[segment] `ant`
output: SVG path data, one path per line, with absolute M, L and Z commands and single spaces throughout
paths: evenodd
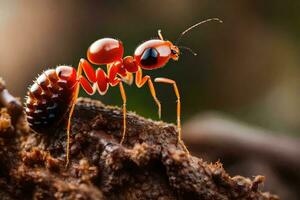
M 123 131 L 120 143 L 124 142 L 126 134 L 126 94 L 124 89 L 123 82 L 130 85 L 133 83 L 133 75 L 135 72 L 135 84 L 140 88 L 147 83 L 154 101 L 157 105 L 159 118 L 161 117 L 161 104 L 157 97 L 153 82 L 149 75 L 143 76 L 142 70 L 152 70 L 161 68 L 167 64 L 170 59 L 177 61 L 180 54 L 180 48 L 189 50 L 196 55 L 190 48 L 177 46 L 177 42 L 188 32 L 194 28 L 204 23 L 211 21 L 223 22 L 217 18 L 211 18 L 195 24 L 191 26 L 182 32 L 174 44 L 170 41 L 164 39 L 159 29 L 158 32 L 158 39 L 153 39 L 146 41 L 138 46 L 135 51 L 133 56 L 127 56 L 123 58 L 124 49 L 121 41 L 110 38 L 106 38 L 100 39 L 91 44 L 87 51 L 87 60 L 82 58 L 78 65 L 77 72 L 72 66 L 59 66 L 54 69 L 49 69 L 43 72 L 36 80 L 29 90 L 26 102 L 26 109 L 27 119 L 31 128 L 36 131 L 44 131 L 49 127 L 58 124 L 69 110 L 67 128 L 66 167 L 69 162 L 70 129 L 72 116 L 79 91 L 81 85 L 87 94 L 92 95 L 97 91 L 102 95 L 106 94 L 109 87 L 119 86 L 119 88 L 123 102 Z M 187 153 L 189 153 L 181 138 L 181 103 L 179 90 L 175 81 L 171 79 L 162 78 L 155 78 L 154 82 L 170 84 L 172 85 L 177 98 L 177 117 L 178 141 Z M 101 68 L 93 69 L 92 64 L 97 65 L 107 65 L 107 73 Z M 85 76 L 81 75 L 83 71 Z

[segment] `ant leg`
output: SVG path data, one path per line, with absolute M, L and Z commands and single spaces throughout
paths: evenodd
M 123 84 L 120 80 L 119 85 L 119 87 L 123 102 L 123 130 L 122 137 L 120 143 L 121 145 L 124 142 L 126 134 L 126 111 L 127 113 L 126 106 L 126 102 L 127 100 L 126 95 Z
M 122 81 L 118 76 L 117 78 L 117 76 L 120 71 L 120 64 L 122 63 L 115 63 L 111 65 L 107 65 L 108 72 L 108 76 L 109 84 L 112 86 L 116 86 L 118 83 L 121 95 L 123 102 L 123 130 L 122 137 L 120 143 L 121 144 L 124 142 L 126 134 L 126 112 L 127 114 L 126 104 L 127 100 L 126 95 Z M 127 75 L 123 77 L 125 78 L 129 78 L 127 79 L 130 80 L 130 75 L 126 74 Z M 132 80 L 132 75 L 131 78 Z
M 81 68 L 83 69 L 83 71 L 85 74 L 87 78 L 91 83 L 95 83 L 97 81 L 96 74 L 93 68 L 88 61 L 82 58 L 81 58 L 79 63 L 78 65 L 78 69 Z
M 172 84 L 177 98 L 177 118 L 178 136 L 178 141 L 183 147 L 186 152 L 189 153 L 188 149 L 187 148 L 182 140 L 181 120 L 181 107 L 180 94 L 177 85 L 175 81 L 167 78 L 157 78 L 153 81 L 157 82 L 162 83 Z
M 79 80 L 80 84 L 87 94 L 92 95 L 95 93 L 97 86 L 95 82 L 93 85 L 94 86 L 91 86 L 87 79 L 85 77 L 81 76 L 80 75 Z
M 91 87 L 89 83 L 82 75 L 82 70 L 83 70 L 87 77 L 91 82 L 96 82 L 96 77 L 95 73 L 93 69 L 85 59 L 81 59 L 78 65 L 77 72 L 77 81 L 78 81 L 75 87 L 72 102 L 69 113 L 67 125 L 67 135 L 66 154 L 66 162 L 65 167 L 67 167 L 69 163 L 70 147 L 70 137 L 71 121 L 75 106 L 77 98 L 78 98 L 80 86 L 81 85 L 88 94 L 93 94 L 95 91 L 95 83 L 93 87 Z
M 66 153 L 66 162 L 65 167 L 67 167 L 69 163 L 70 147 L 70 135 L 71 121 L 75 106 L 77 98 L 78 98 L 79 90 L 79 84 L 77 84 L 75 91 L 75 93 L 73 98 L 72 103 L 69 114 L 68 118 L 67 127 L 67 136 Z
M 122 75 L 121 78 L 122 76 L 122 81 L 127 84 L 130 85 L 132 85 L 133 81 L 133 74 L 129 72 L 126 72 L 126 76 L 123 77 Z
M 136 77 L 135 82 L 138 88 L 141 88 L 148 80 L 148 85 L 152 96 L 158 107 L 158 112 L 159 120 L 161 117 L 161 104 L 156 95 L 156 93 L 153 83 L 151 79 L 148 75 L 144 77 L 142 77 L 142 70 L 140 67 L 136 73 Z
M 75 87 L 74 95 L 72 100 L 72 104 L 70 110 L 68 118 L 67 127 L 67 136 L 66 153 L 66 162 L 65 167 L 67 168 L 69 163 L 70 145 L 70 137 L 71 121 L 75 106 L 77 98 L 78 98 L 80 86 L 78 82 Z M 80 62 L 77 71 L 77 77 L 81 76 L 82 72 L 82 68 L 80 64 Z

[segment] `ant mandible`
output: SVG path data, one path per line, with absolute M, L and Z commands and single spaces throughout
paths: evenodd
M 106 38 L 100 39 L 91 44 L 87 52 L 87 60 L 82 58 L 78 65 L 77 72 L 72 66 L 59 66 L 54 69 L 49 69 L 43 72 L 36 80 L 29 90 L 26 102 L 26 109 L 27 119 L 31 128 L 36 131 L 44 131 L 49 127 L 57 124 L 62 120 L 62 116 L 69 111 L 67 127 L 66 167 L 69 162 L 70 129 L 72 116 L 77 98 L 79 93 L 80 86 L 84 89 L 87 94 L 92 95 L 97 91 L 102 95 L 106 94 L 109 86 L 119 86 L 119 88 L 123 102 L 123 131 L 120 143 L 123 144 L 126 134 L 126 97 L 123 82 L 130 85 L 133 83 L 133 75 L 135 72 L 135 83 L 139 88 L 148 83 L 151 94 L 158 108 L 159 119 L 161 116 L 161 105 L 156 95 L 155 89 L 151 78 L 147 75 L 143 77 L 142 70 L 151 70 L 160 68 L 167 64 L 170 59 L 178 60 L 180 53 L 180 48 L 189 50 L 196 55 L 192 50 L 186 47 L 176 46 L 177 42 L 189 31 L 202 24 L 211 21 L 223 22 L 217 18 L 212 18 L 200 22 L 188 28 L 182 32 L 174 44 L 170 41 L 164 39 L 159 29 L 158 32 L 159 39 L 153 39 L 146 41 L 137 47 L 133 56 L 127 56 L 123 58 L 124 49 L 121 41 L 110 38 Z M 170 84 L 172 85 L 177 98 L 177 115 L 178 141 L 187 153 L 189 153 L 181 138 L 182 133 L 181 128 L 181 103 L 179 90 L 175 81 L 171 79 L 159 77 L 154 79 L 154 82 Z M 91 64 L 98 65 L 107 65 L 107 73 L 100 67 L 94 70 Z M 83 71 L 85 76 L 81 75 Z

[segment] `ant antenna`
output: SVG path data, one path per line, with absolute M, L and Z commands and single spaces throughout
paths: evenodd
M 164 40 L 161 32 L 161 29 L 158 30 L 158 35 L 160 40 Z
M 191 48 L 184 46 L 178 46 L 179 49 L 184 49 L 189 51 L 190 52 L 195 56 L 197 56 L 197 53 L 192 50 Z
M 198 27 L 198 26 L 211 21 L 216 21 L 220 23 L 223 23 L 223 21 L 218 18 L 209 18 L 211 19 L 207 19 L 203 21 L 197 23 L 191 26 L 182 32 L 175 42 L 174 44 L 176 44 L 180 41 L 183 36 L 184 35 L 191 30 L 197 27 Z

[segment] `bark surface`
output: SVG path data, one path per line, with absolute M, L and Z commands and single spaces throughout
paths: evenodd
M 6 108 L 2 108 L 0 115 L 0 199 L 120 199 L 195 199 L 208 200 L 247 199 L 272 200 L 279 198 L 267 192 L 262 192 L 260 186 L 264 181 L 264 176 L 257 176 L 251 179 L 238 176 L 229 176 L 223 168 L 221 163 L 208 163 L 201 159 L 185 153 L 180 145 L 177 145 L 177 131 L 174 125 L 145 119 L 131 112 L 127 116 L 127 136 L 123 145 L 119 144 L 122 131 L 122 113 L 121 109 L 104 105 L 98 101 L 80 98 L 77 104 L 72 121 L 71 148 L 70 164 L 66 170 L 65 165 L 66 127 L 63 123 L 58 127 L 45 133 L 36 133 L 30 130 L 25 120 L 21 117 L 16 125 L 11 124 L 11 117 Z

